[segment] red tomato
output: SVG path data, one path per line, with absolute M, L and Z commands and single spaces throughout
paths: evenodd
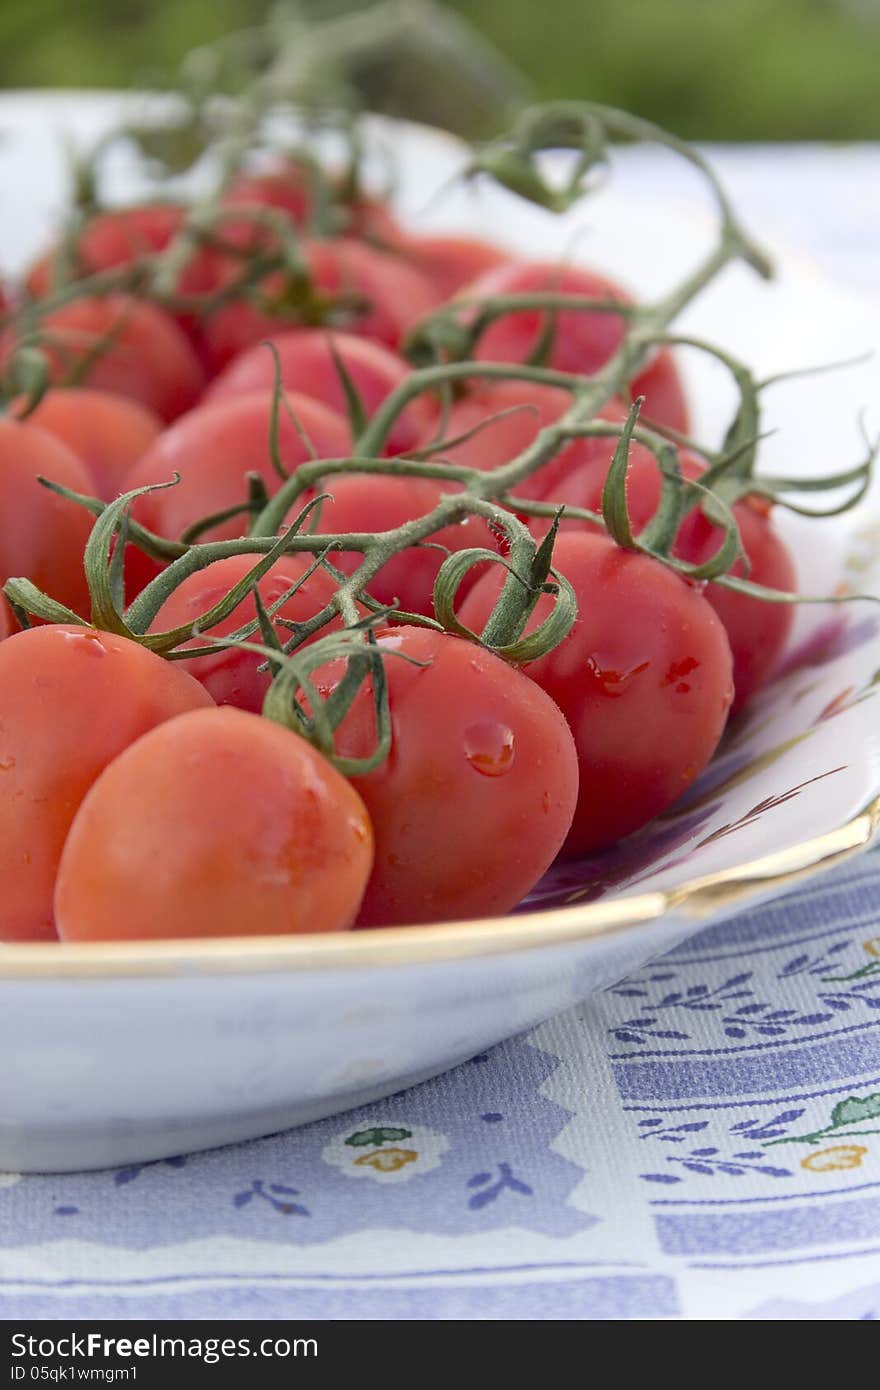
M 366 810 L 355 789 L 305 740 L 270 721 L 234 709 L 187 713 L 144 736 L 109 765 L 81 804 L 68 835 L 58 875 L 55 903 L 59 934 L 64 941 L 183 938 L 335 931 L 351 927 L 373 862 L 372 834 Z
M 96 495 L 107 502 L 123 491 L 126 475 L 163 430 L 162 422 L 153 412 L 133 399 L 103 391 L 86 388 L 53 388 L 48 391 L 27 419 L 67 445 L 87 467 L 94 480 Z M 21 397 L 12 407 L 24 403 Z
M 558 709 L 531 681 L 492 653 L 447 634 L 403 626 L 379 633 L 379 644 L 390 654 L 385 662 L 394 743 L 387 759 L 370 774 L 353 779 L 370 813 L 376 841 L 375 863 L 358 919 L 360 926 L 390 926 L 504 913 L 520 901 L 554 860 L 569 827 L 577 795 L 577 764 L 571 736 Z M 376 746 L 372 694 L 365 683 L 337 735 L 337 748 L 348 756 L 365 756 Z M 313 676 L 324 696 L 338 685 L 344 664 L 335 661 Z M 427 665 L 415 666 L 392 653 L 401 652 Z
M 426 515 L 436 507 L 444 493 L 457 490 L 428 479 L 351 474 L 327 477 L 321 487 L 332 497 L 322 504 L 320 520 L 315 530 L 320 534 L 386 531 Z M 446 557 L 443 552 L 424 546 L 411 546 L 389 560 L 368 586 L 368 593 L 381 604 L 401 608 L 409 612 L 433 617 L 433 589 L 438 570 Z M 431 545 L 440 545 L 450 552 L 475 547 L 496 548 L 492 534 L 481 518 L 471 517 L 464 522 L 448 526 L 428 537 Z M 332 555 L 333 563 L 348 574 L 353 573 L 363 559 L 361 553 L 349 552 Z M 466 578 L 459 593 L 466 592 L 473 581 Z
M 129 264 L 144 257 L 164 251 L 185 222 L 186 210 L 182 205 L 171 203 L 156 203 L 102 212 L 91 218 L 76 238 L 73 249 L 74 267 L 78 278 Z M 53 289 L 55 249 L 36 261 L 27 274 L 25 284 L 28 293 L 35 298 L 42 298 Z
M 574 734 L 580 769 L 580 790 L 577 808 L 565 848 L 568 854 L 594 854 L 636 830 L 673 803 L 707 765 L 723 732 L 733 694 L 731 652 L 722 623 L 698 590 L 655 560 L 620 548 L 609 538 L 594 531 L 562 534 L 555 547 L 554 564 L 571 582 L 579 602 L 579 618 L 569 635 L 555 650 L 526 668 L 529 676 L 558 703 Z M 484 626 L 502 586 L 504 573 L 495 568 L 478 582 L 460 609 L 461 621 L 478 633 Z M 540 599 L 530 627 L 546 615 L 550 599 Z
M 507 260 L 462 289 L 461 296 L 470 299 L 545 291 L 633 303 L 631 296 L 612 281 L 590 270 L 544 262 L 516 262 Z M 626 324 L 624 319 L 609 313 L 559 311 L 556 316 L 548 365 L 566 371 L 588 375 L 596 372 L 621 345 Z M 674 358 L 668 349 L 661 349 L 631 384 L 631 399 L 645 395 L 644 418 L 686 432 L 688 428 L 688 412 L 684 390 Z M 496 361 L 528 361 L 547 326 L 547 313 L 535 310 L 513 312 L 495 321 L 479 339 L 475 352 L 477 359 Z
M 360 397 L 367 414 L 372 415 L 385 398 L 410 375 L 410 366 L 391 350 L 377 343 L 348 333 L 301 329 L 275 335 L 271 340 L 278 354 L 283 385 L 288 389 L 323 401 L 345 416 L 347 409 L 345 393 L 334 359 L 334 351 L 341 361 Z M 274 382 L 275 360 L 265 345 L 258 345 L 244 352 L 216 377 L 206 394 L 205 400 L 225 398 L 233 394 L 271 388 Z M 438 411 L 432 398 L 420 396 L 398 416 L 387 442 L 387 453 L 404 453 L 418 446 Z
M 63 382 L 84 358 L 91 360 L 81 384 L 136 399 L 167 422 L 192 407 L 203 389 L 204 375 L 193 349 L 180 327 L 164 312 L 149 302 L 118 294 L 101 297 L 83 297 L 48 313 L 40 320 L 40 332 L 45 334 L 44 348 L 52 365 L 54 380 Z M 98 354 L 98 345 L 106 339 L 106 349 Z
M 674 356 L 667 347 L 656 354 L 630 384 L 629 397 L 630 402 L 640 396 L 645 397 L 642 409 L 643 423 L 664 425 L 686 435 L 690 428 L 690 420 L 686 394 Z
M 313 292 L 330 300 L 346 295 L 356 296 L 364 307 L 353 305 L 346 313 L 346 330 L 397 349 L 413 326 L 436 306 L 437 296 L 429 281 L 415 268 L 360 241 L 341 239 L 334 241 L 311 241 L 301 247 L 311 276 Z M 241 298 L 219 308 L 205 320 L 202 331 L 206 350 L 215 371 L 228 364 L 234 356 L 275 333 L 301 324 L 301 314 L 295 305 L 288 311 L 281 305 L 276 315 L 267 312 Z M 261 287 L 265 295 L 283 294 L 284 278 L 276 274 L 268 277 Z
M 554 262 L 508 262 L 485 273 L 462 290 L 462 297 L 469 300 L 544 291 L 631 303 L 631 297 L 616 284 L 596 272 Z M 614 313 L 560 311 L 555 316 L 555 331 L 548 364 L 561 370 L 583 374 L 593 374 L 613 355 L 622 342 L 626 320 Z M 518 310 L 497 319 L 480 338 L 474 353 L 479 360 L 524 362 L 529 359 L 539 344 L 546 327 L 547 313 L 539 310 Z
M 724 624 L 733 654 L 735 695 L 733 710 L 737 712 L 772 675 L 786 646 L 794 617 L 793 606 L 759 600 L 710 584 L 704 594 Z M 797 575 L 792 554 L 775 529 L 766 502 L 747 498 L 732 508 L 749 563 L 748 579 L 765 587 L 790 592 L 797 591 Z M 637 534 L 654 515 L 660 500 L 660 475 L 654 454 L 637 443 L 631 444 L 626 488 L 631 523 Z M 605 440 L 605 456 L 567 475 L 550 499 L 601 512 L 602 492 L 613 447 Z M 676 542 L 675 555 L 697 564 L 705 563 L 718 551 L 723 539 L 722 529 L 712 526 L 700 511 L 694 511 L 685 519 Z M 682 471 L 686 477 L 697 478 L 706 466 L 692 454 L 684 450 L 681 455 Z M 562 529 L 583 529 L 583 522 L 562 520 Z M 745 577 L 745 566 L 738 561 L 731 573 Z M 547 525 L 535 522 L 535 534 L 544 534 Z
M 399 246 L 399 252 L 415 265 L 432 283 L 441 300 L 449 299 L 459 290 L 486 272 L 511 260 L 510 254 L 491 244 L 476 238 L 443 234 L 430 236 L 413 236 L 405 238 Z
M 149 529 L 171 539 L 178 539 L 190 526 L 207 516 L 247 501 L 247 473 L 259 473 L 271 494 L 280 487 L 280 480 L 271 463 L 268 443 L 273 393 L 261 391 L 206 405 L 189 413 L 161 436 L 130 473 L 125 483 L 129 489 L 170 480 L 178 472 L 181 480 L 176 486 L 146 495 L 136 502 L 132 515 Z M 289 392 L 288 401 L 319 457 L 345 457 L 351 449 L 350 433 L 344 420 L 328 407 L 308 397 Z M 283 464 L 289 472 L 310 458 L 307 447 L 285 410 L 279 416 L 279 444 Z M 131 548 L 129 574 L 133 592 L 157 572 L 155 564 Z M 212 527 L 201 539 L 230 539 L 247 533 L 248 517 L 243 516 Z
M 0 731 L 0 870 L 4 887 L 0 918 L 0 940 L 38 940 L 54 938 L 52 900 L 58 863 L 70 825 L 85 794 L 103 769 L 128 745 L 162 721 L 212 703 L 206 691 L 191 676 L 127 639 L 83 627 L 50 625 L 16 633 L 0 644 L 0 688 L 3 692 Z M 127 917 L 129 905 L 122 899 L 116 904 L 121 920 Z
M 711 583 L 706 590 L 706 597 L 725 627 L 733 655 L 735 694 L 733 709 L 737 712 L 774 674 L 787 644 L 794 618 L 794 606 L 764 601 L 738 594 Z M 733 507 L 743 546 L 749 561 L 748 577 L 751 582 L 786 592 L 797 592 L 797 573 L 793 556 L 773 526 L 765 505 L 759 499 L 747 499 Z M 699 564 L 717 552 L 722 538 L 720 530 L 712 526 L 701 513 L 686 518 L 676 549 L 682 557 Z M 735 576 L 746 577 L 741 561 L 731 571 Z
M 0 642 L 10 635 L 16 630 L 17 624 L 10 608 L 4 597 L 0 593 Z
M 532 443 L 539 430 L 555 422 L 572 404 L 571 394 L 562 389 L 531 382 L 501 381 L 486 382 L 453 404 L 443 423 L 443 437 L 453 439 L 483 425 L 482 429 L 464 442 L 443 450 L 439 456 L 457 465 L 488 471 L 514 459 Z M 553 493 L 563 480 L 598 455 L 604 458 L 608 448 L 606 440 L 592 438 L 574 439 L 536 472 L 515 486 L 515 494 L 521 497 L 540 500 Z M 625 408 L 616 400 L 608 403 L 599 413 L 604 419 L 617 420 L 625 418 Z M 425 434 L 423 446 L 432 441 L 436 426 Z
M 254 206 L 274 209 L 286 213 L 295 226 L 306 229 L 314 213 L 314 198 L 308 166 L 293 157 L 277 161 L 268 169 L 261 171 L 242 171 L 233 181 L 221 201 L 228 206 Z M 392 244 L 402 237 L 397 222 L 384 204 L 368 198 L 361 198 L 353 204 L 335 203 L 334 212 L 340 223 L 339 230 L 345 234 Z
M 36 481 L 42 475 L 79 493 L 94 494 L 95 482 L 81 461 L 59 440 L 29 422 L 19 422 L 7 417 L 0 419 L 0 585 L 11 577 L 27 577 L 52 597 L 79 613 L 88 614 L 90 602 L 83 566 L 83 553 L 94 519 L 85 509 L 50 492 Z
M 260 655 L 229 648 L 205 656 L 182 660 L 175 663 L 200 680 L 218 705 L 230 705 L 259 714 L 271 679 L 268 673 L 259 669 L 263 663 Z M 254 555 L 242 555 L 219 560 L 185 579 L 166 601 L 152 625 L 152 631 L 159 632 L 194 622 L 215 605 L 252 569 L 258 558 Z M 337 587 L 331 576 L 319 568 L 278 611 L 278 616 L 294 622 L 304 622 L 313 617 L 331 601 Z M 256 586 L 267 609 L 281 597 L 305 572 L 312 560 L 310 555 L 292 553 L 274 565 Z M 256 615 L 255 602 L 251 593 L 236 608 L 231 615 L 210 630 L 209 637 L 225 636 L 250 622 Z M 319 636 L 342 626 L 340 617 L 321 630 Z M 203 647 L 204 641 L 197 637 L 190 645 Z M 251 640 L 261 642 L 259 631 Z

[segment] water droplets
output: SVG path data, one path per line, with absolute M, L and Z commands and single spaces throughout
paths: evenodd
M 475 771 L 486 777 L 501 777 L 511 770 L 515 756 L 515 739 L 513 731 L 507 726 L 493 719 L 485 719 L 471 724 L 464 732 L 464 749 L 466 758 Z

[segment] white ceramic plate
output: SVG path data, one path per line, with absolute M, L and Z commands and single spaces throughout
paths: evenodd
M 705 923 L 864 847 L 880 814 L 880 742 L 875 683 L 880 619 L 871 605 L 802 612 L 788 670 L 759 700 L 684 803 L 601 860 L 556 868 L 517 913 L 507 919 L 332 936 L 97 946 L 0 947 L 0 1167 L 55 1171 L 149 1159 L 267 1133 L 374 1099 L 441 1071 L 620 978 Z M 376 123 L 376 138 L 393 145 L 401 176 L 399 211 L 414 227 L 480 231 L 528 254 L 572 249 L 649 295 L 674 282 L 709 244 L 713 226 L 696 184 L 693 204 L 657 197 L 659 163 L 637 151 L 622 158 L 620 180 L 585 206 L 557 221 L 495 190 L 453 190 L 439 203 L 431 197 L 463 161 L 460 147 L 439 132 Z M 782 252 L 779 279 L 769 288 L 741 267 L 729 270 L 687 315 L 685 325 L 750 359 L 762 373 L 844 357 L 878 346 L 878 306 L 828 283 L 794 253 Z M 66 196 L 59 138 L 90 140 L 119 115 L 114 96 L 23 94 L 0 98 L 0 265 L 17 270 L 47 237 Z M 850 370 L 777 388 L 768 395 L 767 469 L 802 473 L 846 466 L 864 449 L 855 421 L 864 404 L 880 399 L 879 365 L 868 361 Z M 845 579 L 862 590 L 873 584 L 872 498 L 842 522 L 786 527 L 800 559 L 804 587 L 823 593 Z M 686 363 L 702 432 L 717 438 L 732 402 L 722 375 L 696 360 Z M 107 174 L 120 201 L 138 191 L 123 158 Z

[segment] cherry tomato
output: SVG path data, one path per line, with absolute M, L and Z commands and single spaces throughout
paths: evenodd
M 696 588 L 653 559 L 618 547 L 609 537 L 592 531 L 561 535 L 554 550 L 554 564 L 570 581 L 578 598 L 579 614 L 573 630 L 553 652 L 526 667 L 527 674 L 559 705 L 574 734 L 580 769 L 580 797 L 565 848 L 570 855 L 599 852 L 642 826 L 676 800 L 706 766 L 722 735 L 733 695 L 730 646 L 718 616 Z M 459 610 L 463 623 L 480 632 L 496 601 L 505 574 L 494 569 L 478 581 Z M 549 599 L 540 599 L 531 626 L 545 616 Z
M 50 389 L 26 419 L 67 445 L 86 466 L 94 481 L 96 495 L 109 502 L 123 491 L 126 475 L 163 430 L 163 423 L 153 412 L 133 399 L 103 391 L 87 388 L 59 388 Z
M 221 200 L 226 206 L 265 207 L 285 213 L 298 228 L 307 228 L 315 212 L 312 178 L 308 165 L 293 158 L 286 158 L 261 171 L 242 171 L 232 182 Z M 396 221 L 384 203 L 363 197 L 352 203 L 334 202 L 333 215 L 339 221 L 339 230 L 348 235 L 390 244 L 396 243 L 402 235 Z
M 105 767 L 127 746 L 163 720 L 211 704 L 210 696 L 191 676 L 127 639 L 85 627 L 48 625 L 16 633 L 0 644 L 0 688 L 2 692 L 2 722 L 0 726 L 0 873 L 4 886 L 0 918 L 0 940 L 43 940 L 55 936 L 52 901 L 58 863 L 70 825 L 86 792 Z M 116 905 L 121 920 L 126 919 L 129 907 L 122 899 Z
M 322 505 L 320 519 L 315 529 L 317 534 L 372 532 L 389 530 L 426 515 L 435 508 L 444 494 L 458 489 L 431 480 L 375 474 L 365 475 L 328 476 L 321 488 L 331 495 Z M 479 517 L 469 517 L 466 521 L 448 526 L 429 536 L 430 546 L 411 546 L 392 557 L 368 585 L 369 594 L 381 604 L 401 608 L 408 612 L 434 616 L 433 591 L 437 573 L 446 555 L 430 547 L 438 545 L 451 552 L 473 547 L 496 548 L 493 536 L 486 523 Z M 333 563 L 346 573 L 353 573 L 363 558 L 359 552 L 341 552 L 332 556 Z M 466 592 L 472 581 L 466 577 L 461 593 Z
M 347 410 L 345 391 L 334 358 L 336 353 L 360 397 L 367 415 L 371 415 L 388 395 L 406 380 L 411 370 L 408 364 L 391 350 L 377 343 L 348 333 L 301 329 L 273 336 L 271 340 L 278 354 L 284 388 L 324 401 L 344 416 Z M 244 352 L 216 377 L 206 394 L 205 400 L 226 398 L 234 394 L 273 387 L 276 362 L 266 346 L 261 344 Z M 387 442 L 387 453 L 404 453 L 418 446 L 437 413 L 434 401 L 424 394 L 417 398 L 398 416 Z
M 630 306 L 633 298 L 618 285 L 595 272 L 551 263 L 506 261 L 478 278 L 460 292 L 467 299 L 545 291 L 601 299 L 613 299 Z M 548 366 L 586 376 L 595 373 L 621 345 L 626 320 L 611 313 L 560 311 L 555 316 Z M 630 385 L 630 399 L 643 394 L 645 419 L 686 432 L 689 424 L 686 398 L 676 363 L 669 349 L 661 349 Z M 546 311 L 515 311 L 495 321 L 480 338 L 474 354 L 478 359 L 496 361 L 528 361 L 540 344 L 548 323 Z
M 347 239 L 305 242 L 301 249 L 311 277 L 313 294 L 332 300 L 349 295 L 352 301 L 348 309 L 339 311 L 347 331 L 397 348 L 414 325 L 434 308 L 438 299 L 430 282 L 415 268 L 364 243 Z M 302 312 L 295 303 L 288 310 L 281 304 L 276 315 L 262 309 L 245 299 L 237 299 L 223 306 L 206 318 L 202 330 L 205 348 L 215 372 L 228 364 L 235 355 L 284 329 L 301 326 Z M 273 294 L 284 294 L 284 278 L 276 274 L 269 276 L 260 288 L 270 300 Z
M 5 598 L 0 593 L 0 641 L 11 635 L 16 629 L 17 625 L 11 610 Z
M 375 864 L 357 921 L 360 926 L 404 925 L 503 913 L 519 902 L 554 860 L 569 827 L 577 795 L 577 761 L 570 733 L 557 707 L 533 683 L 494 654 L 463 640 L 425 629 L 401 626 L 378 633 L 378 642 L 385 651 L 393 746 L 388 758 L 371 773 L 353 779 L 372 819 L 376 845 Z M 364 684 L 336 736 L 340 753 L 364 757 L 376 746 L 372 694 Z M 325 697 L 339 682 L 343 664 L 337 661 L 312 676 Z M 393 653 L 398 652 L 425 664 L 417 667 Z
M 610 280 L 594 271 L 552 262 L 522 262 L 508 261 L 485 273 L 462 290 L 462 297 L 470 301 L 509 295 L 549 292 L 631 303 L 631 297 Z M 548 364 L 560 370 L 583 374 L 593 374 L 613 355 L 622 341 L 626 321 L 618 314 L 607 312 L 583 312 L 562 310 L 555 314 Z M 523 362 L 529 360 L 539 346 L 547 325 L 547 312 L 539 310 L 517 310 L 498 319 L 481 335 L 474 353 L 479 360 Z
M 150 529 L 170 538 L 178 538 L 187 528 L 208 515 L 247 501 L 247 473 L 258 473 L 273 494 L 282 482 L 272 466 L 269 449 L 272 392 L 258 391 L 221 401 L 213 401 L 193 411 L 163 433 L 131 472 L 126 485 L 132 489 L 152 483 L 167 482 L 178 472 L 182 478 L 177 486 L 139 498 L 134 510 L 135 517 Z M 350 450 L 350 435 L 346 422 L 325 404 L 290 392 L 286 397 L 317 457 L 345 457 Z M 304 439 L 283 408 L 279 416 L 279 446 L 282 463 L 288 473 L 311 457 Z M 229 539 L 247 532 L 247 518 L 234 518 L 213 527 L 204 534 L 209 540 Z
M 89 220 L 75 238 L 72 248 L 72 269 L 78 279 L 107 270 L 128 265 L 141 258 L 164 251 L 185 222 L 186 210 L 181 204 L 156 203 L 100 212 Z M 42 298 L 53 290 L 55 248 L 36 261 L 26 275 L 25 286 L 32 298 Z
M 513 460 L 531 444 L 540 430 L 553 423 L 571 407 L 572 396 L 563 389 L 532 382 L 495 380 L 480 385 L 452 405 L 443 422 L 443 436 L 452 439 L 483 426 L 469 438 L 442 451 L 439 456 L 457 465 L 488 471 Z M 608 450 L 607 441 L 593 438 L 573 439 L 535 473 L 519 482 L 513 490 L 518 497 L 541 500 L 555 491 L 569 475 L 598 455 L 604 458 Z M 604 418 L 617 421 L 625 418 L 625 408 L 615 399 L 598 412 Z M 433 441 L 436 425 L 423 438 L 423 446 Z
M 180 660 L 175 663 L 200 680 L 218 705 L 231 705 L 243 710 L 260 713 L 271 678 L 267 672 L 259 670 L 263 662 L 259 655 L 228 647 L 205 656 Z M 193 623 L 217 603 L 252 569 L 257 557 L 252 554 L 219 560 L 185 579 L 165 602 L 152 625 L 152 630 L 157 632 Z M 324 569 L 317 569 L 278 611 L 278 617 L 302 623 L 313 617 L 331 601 L 338 586 Z M 256 585 L 267 610 L 303 575 L 313 559 L 310 555 L 294 552 L 274 565 Z M 251 593 L 236 608 L 231 615 L 210 630 L 209 637 L 223 637 L 248 623 L 257 615 L 255 602 Z M 337 618 L 319 631 L 319 637 L 341 626 L 341 618 Z M 205 645 L 204 639 L 196 638 L 188 645 L 200 647 Z M 261 642 L 258 632 L 251 640 Z
M 77 613 L 89 613 L 89 595 L 83 568 L 83 552 L 94 520 L 86 510 L 41 486 L 37 479 L 42 475 L 76 492 L 90 496 L 95 490 L 95 482 L 85 466 L 62 442 L 35 425 L 4 417 L 0 418 L 0 584 L 12 577 L 28 577 L 42 590 Z
M 252 714 L 228 709 L 195 711 L 151 731 L 111 762 L 79 807 L 64 848 L 54 901 L 59 933 L 63 941 L 184 938 L 336 931 L 351 927 L 371 869 L 373 849 L 370 821 L 358 793 L 318 752 L 294 733 Z
M 644 369 L 634 378 L 629 389 L 629 401 L 641 396 L 645 397 L 642 410 L 643 423 L 664 425 L 686 435 L 690 428 L 690 419 L 685 389 L 674 356 L 667 347 L 655 354 Z
M 469 284 L 479 276 L 511 260 L 511 256 L 498 247 L 477 238 L 451 235 L 413 236 L 405 238 L 398 247 L 399 253 L 414 264 L 431 282 L 442 300 L 450 298 L 464 286 Z
M 738 712 L 753 694 L 770 679 L 779 662 L 788 640 L 794 616 L 793 606 L 749 597 L 710 583 L 704 594 L 724 624 L 733 654 L 735 695 L 732 711 Z M 792 554 L 774 527 L 768 504 L 759 498 L 746 498 L 732 508 L 748 563 L 748 579 L 765 587 L 791 593 L 797 591 L 797 574 Z M 660 474 L 654 454 L 637 442 L 631 444 L 626 484 L 628 507 L 633 528 L 638 533 L 655 513 L 660 500 Z M 613 447 L 605 440 L 605 458 L 596 457 L 587 465 L 569 473 L 549 499 L 601 512 L 602 491 Z M 691 512 L 683 523 L 675 545 L 676 556 L 702 565 L 717 552 L 723 541 L 722 530 L 711 524 L 699 510 Z M 705 464 L 688 451 L 681 451 L 681 465 L 684 476 L 696 479 L 705 469 Z M 562 519 L 562 529 L 583 529 L 583 522 Z M 746 567 L 739 560 L 730 573 L 745 578 Z M 546 523 L 533 523 L 537 535 L 546 532 Z
M 167 314 L 149 302 L 114 293 L 105 297 L 82 297 L 47 313 L 40 321 L 40 332 L 46 335 L 43 345 L 52 365 L 54 381 L 63 383 L 73 371 L 84 371 L 84 379 L 78 383 L 133 398 L 165 420 L 173 419 L 194 405 L 204 386 L 204 375 L 194 351 L 182 330 Z M 107 344 L 103 351 L 98 351 L 103 341 Z

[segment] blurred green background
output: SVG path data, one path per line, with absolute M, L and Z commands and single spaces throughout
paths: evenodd
M 448 0 L 450 4 L 523 71 L 537 96 L 587 97 L 629 107 L 688 136 L 710 139 L 880 139 L 880 0 Z M 151 82 L 174 67 L 189 48 L 265 18 L 273 0 L 0 0 L 0 85 L 7 87 L 48 86 L 119 86 Z M 339 9 L 340 0 L 311 0 L 318 12 Z

